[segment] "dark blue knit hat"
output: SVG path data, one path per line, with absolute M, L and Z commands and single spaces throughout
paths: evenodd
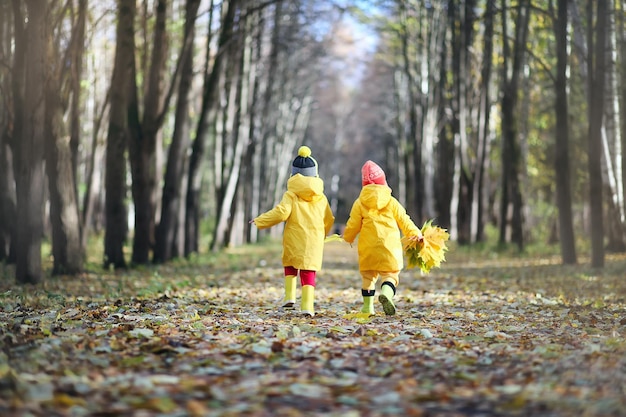
M 317 177 L 318 175 L 318 166 L 317 162 L 311 155 L 311 149 L 306 146 L 301 146 L 298 151 L 298 156 L 294 160 L 292 164 L 292 175 L 298 174 L 298 173 L 304 176 Z

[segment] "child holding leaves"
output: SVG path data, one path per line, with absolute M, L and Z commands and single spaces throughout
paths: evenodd
M 387 184 L 385 174 L 381 167 L 369 159 L 362 167 L 362 188 L 359 196 L 353 204 L 343 235 L 345 241 L 352 244 L 358 235 L 359 270 L 362 278 L 362 289 L 363 305 L 361 312 L 371 315 L 375 314 L 374 301 L 376 283 L 380 277 L 381 281 L 379 300 L 386 315 L 393 315 L 397 312 L 393 301 L 399 281 L 399 273 L 403 266 L 403 248 L 400 232 L 408 239 L 420 242 L 423 238 L 420 230 L 413 222 L 403 206 L 391 194 L 392 190 Z

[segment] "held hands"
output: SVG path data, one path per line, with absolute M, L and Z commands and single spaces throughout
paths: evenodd
M 325 243 L 329 242 L 338 241 L 344 241 L 342 236 L 341 236 L 337 234 L 335 234 L 325 237 L 324 241 Z

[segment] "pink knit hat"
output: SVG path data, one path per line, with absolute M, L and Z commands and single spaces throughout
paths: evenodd
M 362 167 L 362 185 L 364 186 L 370 184 L 387 185 L 386 176 L 384 172 L 381 167 L 369 159 Z

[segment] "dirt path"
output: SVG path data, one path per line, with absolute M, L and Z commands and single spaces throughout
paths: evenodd
M 327 245 L 325 267 L 318 279 L 316 317 L 302 317 L 297 310 L 283 312 L 275 306 L 281 295 L 282 272 L 277 252 L 252 255 L 236 250 L 228 258 L 238 266 L 225 271 L 224 264 L 190 266 L 185 264 L 116 275 L 87 274 L 79 282 L 59 280 L 25 294 L 18 288 L 3 288 L 0 309 L 0 415 L 8 416 L 416 416 L 626 416 L 626 321 L 624 272 L 626 263 L 622 256 L 611 259 L 602 278 L 580 267 L 564 268 L 549 259 L 470 260 L 453 253 L 444 267 L 425 277 L 414 271 L 403 272 L 397 298 L 398 315 L 387 317 L 378 304 L 378 315 L 366 318 L 356 314 L 360 306 L 360 279 L 356 267 L 356 249 L 336 242 Z

